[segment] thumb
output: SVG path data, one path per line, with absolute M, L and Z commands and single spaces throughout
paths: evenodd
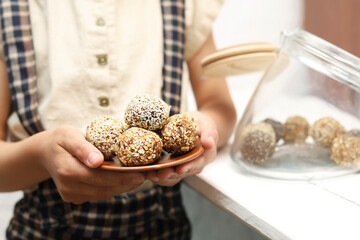
M 73 156 L 83 163 L 88 167 L 93 168 L 99 167 L 103 163 L 104 159 L 103 155 L 98 149 L 85 139 L 84 134 L 78 129 L 73 128 L 69 127 L 64 130 L 63 138 L 60 144 L 63 148 Z
M 98 151 L 93 151 L 89 153 L 85 161 L 82 161 L 85 165 L 91 168 L 96 168 L 100 166 L 103 163 L 104 159 L 103 155 L 97 150 Z

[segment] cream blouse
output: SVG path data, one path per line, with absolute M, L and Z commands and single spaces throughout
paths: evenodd
M 91 119 L 101 114 L 106 114 L 122 118 L 126 107 L 129 102 L 135 95 L 146 93 L 161 97 L 162 77 L 163 51 L 162 18 L 160 0 L 109 0 L 105 1 L 97 0 L 29 0 L 37 68 L 39 99 L 39 113 L 45 129 L 52 129 L 62 125 L 70 125 L 81 128 L 85 126 Z M 191 58 L 202 45 L 210 33 L 213 22 L 221 7 L 223 0 L 186 0 L 185 14 L 186 18 L 186 36 L 185 59 Z M 8 122 L 9 134 L 15 139 L 22 139 L 28 136 L 22 127 L 16 114 L 13 113 Z M 188 81 L 187 69 L 185 65 L 184 74 L 182 104 L 182 111 L 186 110 L 186 85 Z M 3 48 L 0 53 L 3 58 Z

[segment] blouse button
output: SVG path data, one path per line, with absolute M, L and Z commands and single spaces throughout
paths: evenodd
M 97 57 L 97 63 L 101 66 L 105 66 L 107 63 L 107 56 L 106 54 L 103 54 L 95 56 Z
M 109 98 L 107 97 L 99 97 L 98 100 L 99 100 L 99 104 L 101 107 L 105 107 L 109 106 L 110 102 Z
M 106 23 L 104 19 L 100 17 L 100 19 L 99 17 L 96 21 L 96 25 L 99 26 L 105 26 Z

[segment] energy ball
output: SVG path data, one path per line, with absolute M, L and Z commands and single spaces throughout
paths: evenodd
M 168 119 L 160 133 L 161 138 L 163 142 L 163 147 L 166 152 L 173 154 L 179 154 L 187 152 L 191 150 L 195 147 L 196 142 L 198 138 L 198 125 L 194 118 L 187 114 L 175 114 Z
M 285 131 L 284 126 L 283 124 L 275 120 L 268 118 L 264 120 L 265 123 L 269 123 L 273 128 L 275 132 L 276 138 L 276 142 L 277 142 L 281 139 L 283 138 L 284 134 Z
M 308 135 L 310 125 L 306 119 L 300 116 L 290 116 L 286 121 L 284 125 L 284 129 L 285 129 L 283 138 L 285 143 L 290 144 L 288 143 L 293 144 L 304 143 Z
M 275 150 L 276 142 L 275 132 L 270 124 L 263 122 L 258 123 L 253 123 L 246 126 L 243 131 L 241 135 L 241 140 L 240 150 L 243 157 L 248 161 L 252 163 L 261 163 L 267 161 L 273 154 Z
M 309 133 L 317 145 L 318 145 L 325 148 L 330 148 L 333 141 L 335 137 L 342 135 L 346 133 L 346 130 L 338 121 L 331 117 L 323 117 L 315 122 L 311 127 Z
M 124 122 L 112 117 L 104 115 L 100 115 L 91 121 L 86 128 L 86 140 L 95 146 L 104 155 L 104 159 L 108 159 L 114 157 L 118 149 L 118 137 L 126 130 L 127 126 Z
M 129 126 L 134 127 L 140 127 L 145 129 L 154 131 L 162 128 L 166 121 L 169 116 L 171 107 L 162 100 L 150 95 L 147 94 L 143 95 L 138 95 L 130 101 L 125 111 L 125 121 Z
M 353 129 L 349 130 L 346 134 L 357 137 L 360 137 L 360 129 Z
M 117 156 L 120 161 L 124 166 L 128 166 L 147 165 L 153 163 L 158 160 L 162 152 L 162 144 L 161 139 L 158 134 L 154 132 L 140 128 L 136 127 L 132 127 L 123 133 L 119 138 L 119 151 L 117 152 Z
M 333 141 L 331 147 L 331 157 L 337 164 L 347 166 L 349 167 L 354 166 L 359 166 L 360 162 L 360 138 L 354 136 L 348 135 L 343 135 L 336 137 Z

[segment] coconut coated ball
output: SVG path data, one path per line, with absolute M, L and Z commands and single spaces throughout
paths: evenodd
M 144 95 L 138 95 L 130 101 L 125 111 L 125 121 L 129 126 L 134 127 L 140 127 L 145 129 L 154 131 L 162 128 L 170 113 L 170 106 L 162 100 L 156 97 L 146 94 Z
M 93 144 L 104 156 L 104 159 L 108 159 L 114 157 L 118 148 L 118 139 L 121 134 L 126 130 L 127 126 L 126 124 L 118 119 L 108 116 L 104 115 L 100 115 L 91 121 L 86 128 L 86 140 Z
M 346 133 L 346 130 L 338 121 L 331 117 L 323 117 L 315 122 L 311 127 L 309 132 L 310 136 L 314 139 L 315 143 L 321 147 L 330 148 L 331 144 L 335 137 L 342 135 Z

